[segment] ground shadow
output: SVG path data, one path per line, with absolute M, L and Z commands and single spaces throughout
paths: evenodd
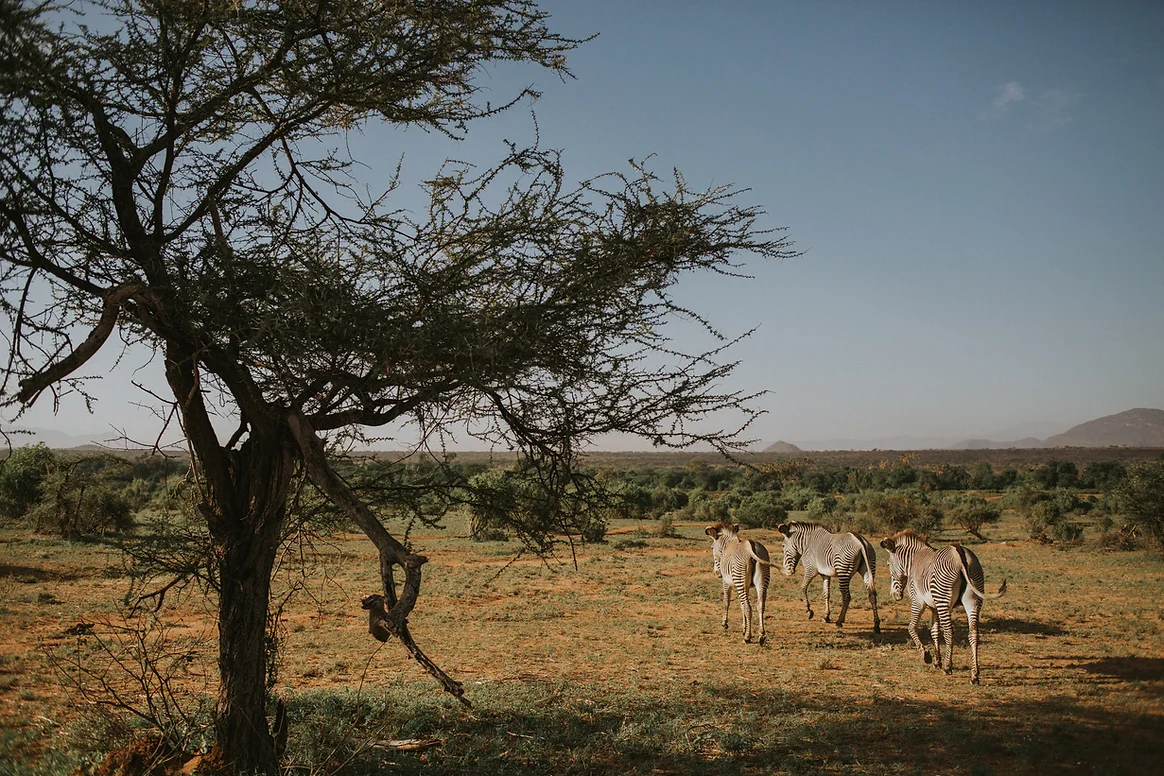
M 352 696 L 295 697 L 288 704 L 295 760 L 311 761 L 310 748 L 336 756 L 332 741 L 320 733 L 344 720 L 378 718 L 385 735 L 400 739 L 431 738 L 446 742 L 423 757 L 407 753 L 360 752 L 341 773 L 450 774 L 678 774 L 691 775 L 772 773 L 953 774 L 972 776 L 1005 772 L 1013 776 L 1059 772 L 1138 775 L 1153 773 L 1164 754 L 1164 714 L 1114 711 L 1085 705 L 1067 694 L 1033 701 L 1000 702 L 989 707 L 884 697 L 872 705 L 856 704 L 807 687 L 797 692 L 772 688 L 758 676 L 705 684 L 676 686 L 674 695 L 640 694 L 565 683 L 530 683 L 476 690 L 474 712 L 464 714 L 447 703 L 418 700 L 431 695 L 398 688 L 394 697 L 366 698 L 377 710 L 365 715 L 350 707 Z
M 912 643 L 906 626 L 888 628 L 883 625 L 880 633 L 874 633 L 869 627 L 852 629 L 847 625 L 842 629 L 836 629 L 836 632 L 847 637 L 854 637 L 868 643 L 872 646 L 891 645 L 903 645 Z M 923 631 L 919 626 L 919 636 Z
M 1014 618 L 998 618 L 992 617 L 987 620 L 983 620 L 979 626 L 980 631 L 987 633 L 1004 633 L 1055 636 L 1064 636 L 1069 632 L 1057 625 L 1037 621 Z
M 0 577 L 11 577 L 21 582 L 73 581 L 82 577 L 74 572 L 62 572 L 35 567 L 14 565 L 0 564 Z
M 1081 664 L 1077 667 L 1089 673 L 1105 675 L 1131 681 L 1159 681 L 1164 680 L 1164 658 L 1155 658 L 1126 656 L 1097 659 L 1093 662 Z

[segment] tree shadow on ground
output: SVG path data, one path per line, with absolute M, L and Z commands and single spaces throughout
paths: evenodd
M 979 628 L 982 633 L 1003 633 L 1054 636 L 1063 636 L 1068 634 L 1067 630 L 1055 624 L 1016 618 L 997 618 L 991 617 L 980 622 Z
M 1164 681 L 1164 658 L 1157 658 L 1127 656 L 1123 657 L 1110 657 L 1098 659 L 1093 662 L 1080 664 L 1077 667 L 1089 673 L 1115 677 L 1130 681 Z
M 375 696 L 376 710 L 361 711 L 344 702 L 321 705 L 319 694 L 296 696 L 289 705 L 292 731 L 291 767 L 308 768 L 319 755 L 344 761 L 349 756 L 335 743 L 369 741 L 368 730 L 329 737 L 321 733 L 353 719 L 376 720 L 383 738 L 440 738 L 444 745 L 421 754 L 363 748 L 337 773 L 450 774 L 751 774 L 760 773 L 803 774 L 1036 774 L 1062 772 L 1136 775 L 1154 773 L 1164 751 L 1164 714 L 1115 711 L 1084 705 L 1072 695 L 983 705 L 880 697 L 873 703 L 836 698 L 810 684 L 794 692 L 764 686 L 763 677 L 727 678 L 720 683 L 675 685 L 673 694 L 663 695 L 557 683 L 476 687 L 475 709 L 468 712 L 417 687 L 398 687 L 388 696 Z
M 54 582 L 71 581 L 79 579 L 82 575 L 72 572 L 62 572 L 54 570 L 30 566 L 0 564 L 0 577 L 11 577 L 20 582 Z

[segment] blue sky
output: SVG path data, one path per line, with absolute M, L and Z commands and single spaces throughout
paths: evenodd
M 751 281 L 689 280 L 679 294 L 729 332 L 760 328 L 732 354 L 742 362 L 731 387 L 771 392 L 760 401 L 767 412 L 751 434 L 767 442 L 889 437 L 1045 436 L 1090 419 L 1135 407 L 1164 407 L 1164 3 L 630 2 L 546 0 L 557 32 L 578 37 L 600 33 L 569 58 L 576 79 L 561 83 L 549 73 L 507 66 L 484 74 L 482 83 L 501 100 L 528 83 L 544 92 L 535 107 L 543 146 L 563 149 L 566 169 L 577 178 L 626 167 L 626 159 L 654 154 L 657 171 L 678 167 L 695 187 L 732 183 L 752 189 L 744 198 L 767 209 L 767 225 L 785 227 L 804 257 L 779 263 L 748 263 Z M 374 170 L 394 168 L 398 155 L 421 177 L 441 152 L 483 162 L 498 156 L 502 137 L 527 142 L 533 134 L 527 109 L 472 128 L 470 139 L 455 149 L 420 133 L 369 132 L 352 143 Z M 99 430 L 148 421 L 127 414 L 125 382 L 110 381 L 98 415 L 89 417 L 69 406 L 55 422 L 39 409 L 24 422 L 32 426 Z

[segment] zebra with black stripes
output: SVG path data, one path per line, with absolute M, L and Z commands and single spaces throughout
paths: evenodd
M 960 600 L 967 616 L 972 661 L 971 682 L 979 684 L 978 627 L 980 607 L 984 599 L 997 599 L 1006 593 L 1006 579 L 1002 582 L 997 593 L 986 595 L 983 569 L 976 555 L 970 550 L 957 544 L 935 549 L 913 531 L 906 530 L 884 540 L 880 543 L 890 554 L 891 594 L 895 600 L 901 600 L 907 585 L 911 601 L 911 612 L 908 630 L 911 639 L 927 664 L 933 660 L 948 675 L 952 670 L 952 615 L 955 604 Z M 917 632 L 917 625 L 927 609 L 932 610 L 931 636 L 934 646 L 934 657 L 925 649 Z
M 830 581 L 836 577 L 841 594 L 841 608 L 835 624 L 842 628 L 851 602 L 850 583 L 853 576 L 860 574 L 866 587 L 873 616 L 875 633 L 881 633 L 875 586 L 876 552 L 868 540 L 856 533 L 834 533 L 818 523 L 793 521 L 778 526 L 778 530 L 785 536 L 783 544 L 783 570 L 786 576 L 792 576 L 798 564 L 803 562 L 804 570 L 801 592 L 809 619 L 814 615 L 809 599 L 808 586 L 818 574 L 823 578 L 822 591 L 825 604 L 825 622 L 831 622 Z
M 730 591 L 734 589 L 741 608 L 743 623 L 744 643 L 750 643 L 752 635 L 749 589 L 752 585 L 756 588 L 759 625 L 759 642 L 763 645 L 766 641 L 764 621 L 766 599 L 770 576 L 770 556 L 764 545 L 757 541 L 741 539 L 738 535 L 739 526 L 721 523 L 706 528 L 705 533 L 712 538 L 713 571 L 720 576 L 723 585 L 722 592 L 724 606 L 722 623 L 724 630 L 728 630 L 728 614 L 730 607 Z

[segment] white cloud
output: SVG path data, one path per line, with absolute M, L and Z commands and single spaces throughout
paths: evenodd
M 1043 129 L 1052 129 L 1064 126 L 1074 121 L 1073 112 L 1084 98 L 1084 94 L 1060 89 L 1054 89 L 1043 93 L 1038 99 L 1037 103 L 1041 121 L 1039 127 Z
M 1001 113 L 1005 111 L 1010 104 L 1020 102 L 1026 97 L 1026 91 L 1022 85 L 1016 81 L 1012 81 L 997 87 L 997 94 L 995 98 L 992 102 L 992 106 L 997 113 Z
M 1014 111 L 1023 118 L 1029 130 L 1048 131 L 1061 128 L 1072 123 L 1076 110 L 1084 98 L 1085 94 L 1064 89 L 1052 89 L 1044 91 L 1035 96 L 1017 80 L 997 86 L 989 110 L 983 113 L 982 119 L 997 119 Z M 1015 108 L 1021 103 L 1022 108 Z

